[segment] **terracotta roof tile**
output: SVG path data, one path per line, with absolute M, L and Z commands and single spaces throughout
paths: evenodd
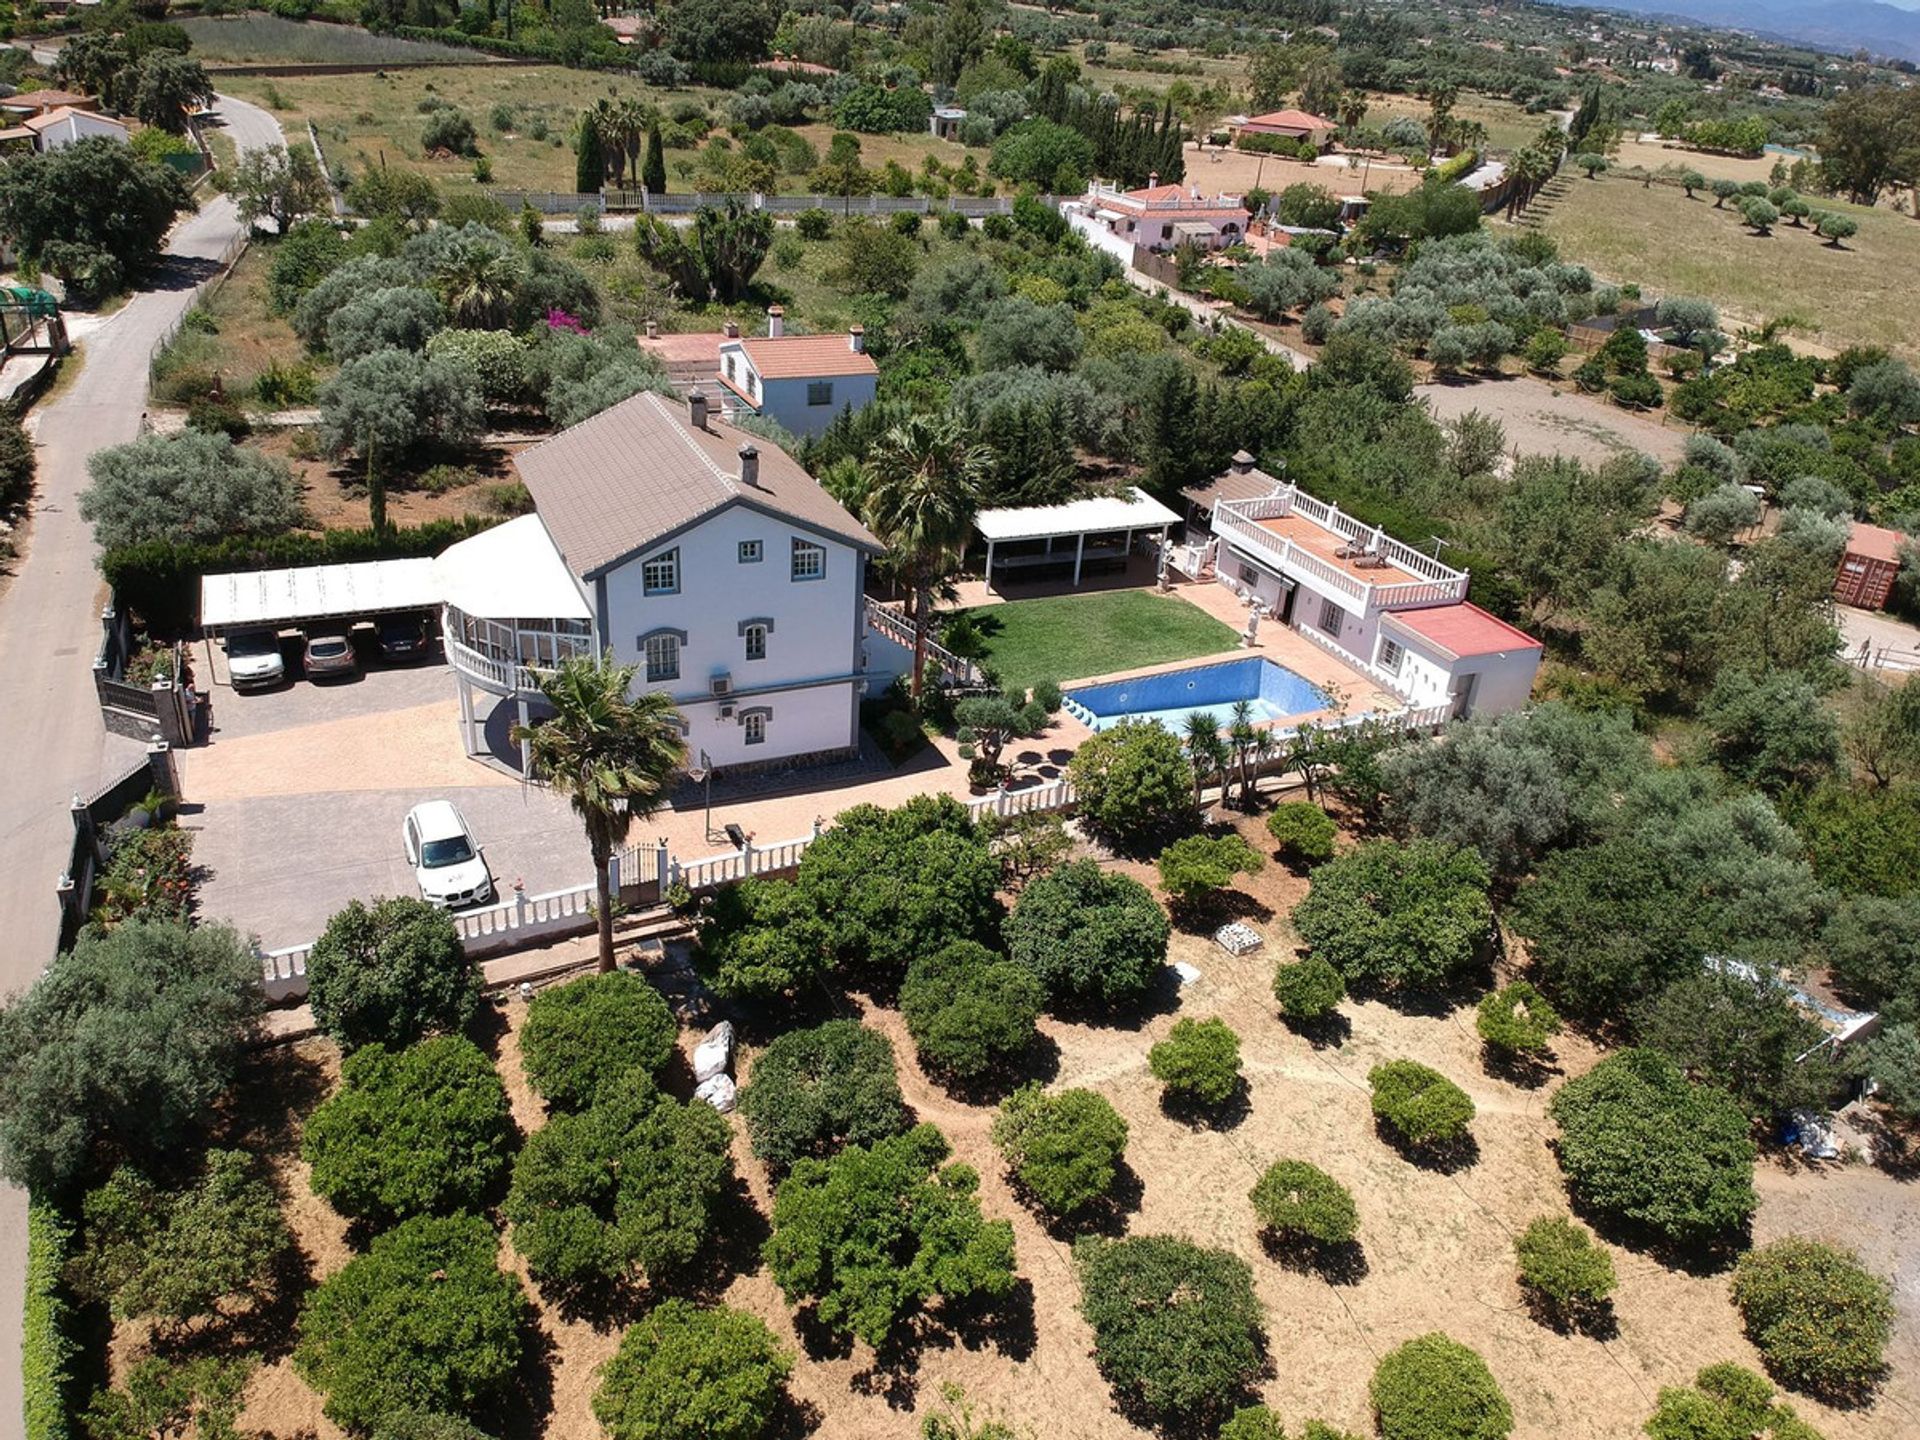
M 1307 130 L 1336 128 L 1334 121 L 1297 109 L 1290 108 L 1251 117 L 1245 123 L 1246 127 L 1259 126 Z
M 768 337 L 742 337 L 740 343 L 763 380 L 877 374 L 877 367 L 871 356 L 862 351 L 853 350 L 847 333 L 825 335 Z
M 1457 659 L 1518 649 L 1542 649 L 1540 641 L 1466 600 L 1449 605 L 1388 612 L 1392 621 L 1442 648 Z
M 879 542 L 786 452 L 717 418 L 717 403 L 704 431 L 692 427 L 686 403 L 646 391 L 516 455 L 515 463 L 553 540 L 577 575 L 590 578 L 666 534 L 739 502 L 871 551 L 880 550 Z M 739 448 L 751 441 L 760 450 L 757 487 L 739 481 Z

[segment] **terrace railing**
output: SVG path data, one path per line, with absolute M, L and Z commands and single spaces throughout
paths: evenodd
M 448 661 L 454 669 L 494 692 L 506 695 L 539 691 L 541 671 L 516 662 L 491 657 L 448 635 L 443 640 Z
M 1234 537 L 1246 549 L 1311 578 L 1317 586 L 1347 598 L 1355 612 L 1451 603 L 1466 597 L 1468 576 L 1313 498 L 1289 487 L 1274 495 L 1242 501 L 1225 501 L 1215 507 L 1212 525 L 1215 533 Z M 1371 551 L 1402 571 L 1420 579 L 1379 583 L 1360 579 L 1256 522 L 1298 514 L 1356 549 Z
M 869 628 L 911 651 L 914 644 L 913 624 L 905 615 L 869 597 L 866 601 L 866 617 Z M 979 683 L 980 673 L 975 663 L 958 656 L 929 637 L 927 643 L 927 656 L 938 666 L 950 683 L 963 686 Z

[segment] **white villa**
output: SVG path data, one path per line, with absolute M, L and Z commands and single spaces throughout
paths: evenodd
M 776 304 L 768 309 L 768 334 L 764 337 L 728 336 L 718 346 L 719 380 L 729 392 L 729 409 L 741 409 L 775 420 L 795 436 L 818 435 L 844 409 L 861 410 L 876 397 L 878 366 L 866 352 L 864 328 L 856 323 L 843 334 L 799 336 L 785 334 L 783 308 Z
M 1093 181 L 1084 196 L 1061 206 L 1070 224 L 1094 245 L 1130 257 L 1132 248 L 1171 250 L 1187 245 L 1209 250 L 1227 248 L 1244 240 L 1250 216 L 1241 196 L 1224 194 L 1204 196 L 1197 185 L 1160 184 L 1156 173 L 1146 187 L 1127 190 Z
M 865 566 L 880 547 L 874 537 L 786 453 L 724 423 L 700 391 L 683 402 L 644 392 L 521 453 L 515 460 L 536 511 L 452 546 L 435 561 L 447 658 L 458 678 L 463 736 L 468 755 L 482 754 L 485 695 L 510 704 L 523 724 L 541 705 L 537 671 L 565 654 L 610 652 L 641 667 L 641 688 L 670 693 L 684 718 L 692 763 L 730 768 L 843 756 L 859 748 L 859 702 L 867 687 Z
M 1243 450 L 1227 473 L 1185 495 L 1201 511 L 1211 510 L 1212 540 L 1175 553 L 1177 567 L 1196 577 L 1210 571 L 1248 604 L 1319 645 L 1418 708 L 1448 704 L 1456 716 L 1505 713 L 1525 706 L 1543 655 L 1541 642 L 1466 600 L 1469 576 L 1259 470 Z

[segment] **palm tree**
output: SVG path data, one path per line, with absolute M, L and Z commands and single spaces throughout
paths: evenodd
M 914 640 L 910 695 L 917 707 L 922 693 L 933 594 L 959 566 L 991 459 L 988 450 L 971 442 L 957 417 L 918 414 L 891 428 L 876 444 L 867 462 L 872 476 L 863 518 L 890 552 L 895 568 L 909 591 Z
M 541 679 L 541 691 L 556 713 L 537 725 L 513 727 L 512 740 L 527 746 L 531 771 L 566 797 L 585 828 L 595 870 L 600 971 L 614 970 L 613 903 L 608 866 L 616 848 L 624 843 L 632 823 L 658 811 L 668 781 L 686 758 L 682 721 L 669 695 L 661 692 L 630 693 L 638 666 L 618 664 L 610 657 L 570 656 Z
M 435 269 L 435 286 L 454 326 L 472 329 L 497 329 L 507 326 L 513 300 L 521 279 L 516 255 L 501 246 L 496 235 L 491 239 L 457 237 Z
M 1184 744 L 1194 776 L 1196 810 L 1203 806 L 1202 793 L 1206 779 L 1224 769 L 1229 753 L 1227 744 L 1220 734 L 1218 718 L 1211 712 L 1193 711 L 1186 718 Z

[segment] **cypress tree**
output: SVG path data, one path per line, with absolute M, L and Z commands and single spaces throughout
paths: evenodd
M 582 194 L 599 194 L 604 186 L 606 175 L 606 158 L 598 128 L 588 119 L 584 119 L 579 127 L 576 145 L 576 192 Z
M 662 137 L 657 123 L 650 123 L 647 130 L 646 151 L 642 174 L 642 185 L 650 194 L 661 194 L 667 190 L 666 167 Z

